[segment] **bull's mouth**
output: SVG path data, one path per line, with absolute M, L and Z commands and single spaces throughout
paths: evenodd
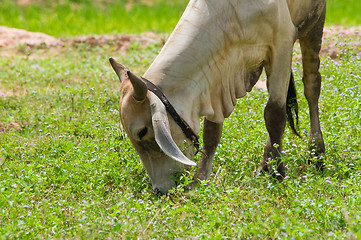
M 153 195 L 157 196 L 158 197 L 166 195 L 167 196 L 172 195 L 172 191 L 169 191 L 177 187 L 183 187 L 185 191 L 189 190 L 190 189 L 189 186 L 190 186 L 194 183 L 193 182 L 192 180 L 190 184 L 187 179 L 191 174 L 188 170 L 184 168 L 185 169 L 181 169 L 170 174 L 169 179 L 172 183 L 171 185 L 172 187 L 168 189 L 162 189 L 162 187 L 156 186 L 154 186 L 152 191 Z

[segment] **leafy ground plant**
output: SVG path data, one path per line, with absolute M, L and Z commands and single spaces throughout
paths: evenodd
M 211 178 L 192 190 L 187 189 L 191 176 L 185 173 L 180 176 L 180 183 L 169 196 L 156 197 L 151 194 L 151 183 L 137 155 L 119 124 L 118 114 L 119 84 L 106 59 L 111 55 L 141 75 L 163 45 L 162 39 L 145 45 L 135 41 L 121 54 L 113 44 L 92 45 L 85 43 L 68 44 L 55 51 L 47 47 L 29 48 L 24 52 L 24 45 L 14 49 L 14 54 L 0 58 L 0 192 L 0 238 L 5 239 L 117 239 L 180 238 L 221 239 L 225 238 L 256 239 L 361 239 L 361 147 L 360 143 L 361 127 L 361 111 L 360 92 L 361 80 L 359 47 L 354 45 L 356 38 L 345 38 L 336 34 L 325 39 L 325 43 L 332 43 L 338 56 L 324 54 L 321 67 L 323 78 L 322 94 L 320 103 L 321 119 L 327 150 L 326 168 L 323 173 L 316 172 L 312 166 L 307 164 L 308 149 L 307 134 L 309 127 L 307 104 L 302 94 L 300 54 L 299 47 L 295 49 L 294 69 L 299 95 L 302 139 L 297 138 L 287 129 L 284 139 L 285 151 L 283 159 L 288 167 L 288 176 L 282 184 L 274 184 L 267 174 L 254 176 L 254 172 L 260 161 L 266 137 L 263 116 L 267 93 L 255 90 L 239 101 L 235 110 L 226 122 L 223 137 L 216 156 Z
M 225 238 L 254 239 L 361 239 L 361 152 L 360 137 L 361 133 L 360 70 L 360 47 L 357 33 L 351 36 L 338 28 L 332 28 L 340 34 L 326 35 L 321 68 L 323 77 L 322 95 L 320 103 L 321 119 L 327 150 L 326 168 L 323 174 L 315 171 L 313 165 L 308 165 L 307 138 L 309 126 L 307 103 L 302 94 L 300 52 L 297 44 L 293 66 L 298 88 L 301 121 L 300 129 L 304 139 L 298 139 L 287 129 L 284 139 L 285 151 L 283 159 L 288 167 L 287 177 L 282 184 L 274 184 L 267 175 L 253 175 L 259 164 L 266 138 L 263 116 L 267 93 L 255 90 L 239 101 L 235 111 L 226 122 L 222 141 L 218 149 L 211 178 L 190 191 L 187 187 L 192 177 L 187 173 L 181 174 L 178 187 L 168 196 L 156 197 L 152 195 L 150 181 L 137 155 L 119 124 L 118 110 L 119 84 L 106 59 L 111 56 L 133 68 L 134 73 L 142 74 L 165 42 L 162 36 L 150 42 L 133 41 L 124 49 L 113 41 L 97 44 L 87 41 L 65 41 L 64 46 L 54 49 L 44 45 L 33 47 L 20 45 L 8 50 L 0 49 L 0 239 L 119 239 L 178 238 L 221 239 Z M 40 0 L 26 6 L 3 0 L 0 6 L 0 24 L 44 32 L 63 37 L 114 32 L 171 31 L 186 4 L 185 0 L 162 2 L 157 8 L 151 8 L 142 1 L 48 1 Z M 360 24 L 357 1 L 329 0 L 327 23 Z

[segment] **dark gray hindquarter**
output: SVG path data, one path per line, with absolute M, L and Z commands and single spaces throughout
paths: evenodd
M 298 33 L 297 35 L 297 39 L 299 39 L 308 36 L 306 35 L 316 27 L 322 27 L 323 29 L 325 15 L 326 13 L 326 2 L 327 1 L 323 0 L 321 1 L 314 1 L 311 6 L 305 7 L 303 16 L 301 18 L 292 16 L 292 11 L 291 13 L 291 17 L 294 24 L 297 29 Z
M 303 6 L 304 15 L 303 13 L 301 18 L 296 16 L 300 16 L 299 12 L 300 10 L 290 12 L 292 20 L 294 24 L 297 29 L 297 39 L 303 38 L 307 36 L 308 34 L 312 34 L 316 32 L 321 32 L 323 28 L 326 11 L 326 0 L 315 0 L 308 6 Z M 246 75 L 246 86 L 248 93 L 253 88 L 262 72 L 263 68 L 263 63 L 259 68 L 250 70 Z M 318 35 L 315 39 L 320 38 Z M 318 43 L 321 41 L 314 41 L 317 42 Z M 320 29 L 317 31 L 315 29 Z

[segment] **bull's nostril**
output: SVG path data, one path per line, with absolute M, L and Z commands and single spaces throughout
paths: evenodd
M 142 138 L 146 135 L 148 130 L 147 131 L 147 127 L 144 127 L 138 134 L 139 139 L 142 140 Z

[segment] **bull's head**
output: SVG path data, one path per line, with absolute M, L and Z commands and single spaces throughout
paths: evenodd
M 173 187 L 175 183 L 173 178 L 173 174 L 185 168 L 196 165 L 193 161 L 189 160 L 180 150 L 177 145 L 185 141 L 185 137 L 183 133 L 173 120 L 168 120 L 167 112 L 163 104 L 156 95 L 148 90 L 146 85 L 142 79 L 134 75 L 125 67 L 115 61 L 114 59 L 110 58 L 110 62 L 121 82 L 121 98 L 119 107 L 120 119 L 123 126 L 127 134 L 140 157 L 151 179 L 154 192 L 165 193 Z

